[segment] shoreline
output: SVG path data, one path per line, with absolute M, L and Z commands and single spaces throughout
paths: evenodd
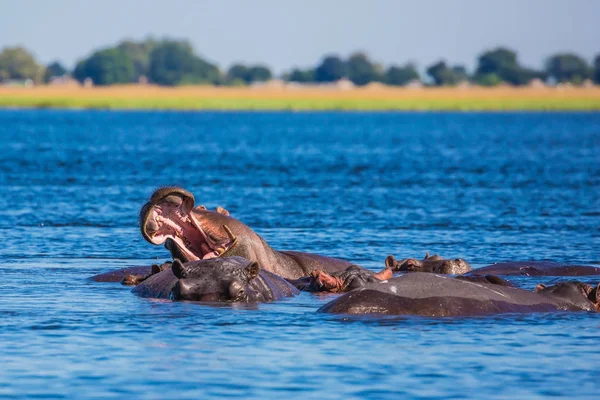
M 558 88 L 504 87 L 432 88 L 362 87 L 350 89 L 340 89 L 313 87 L 225 87 L 200 86 L 162 87 L 150 85 L 117 85 L 119 86 L 85 88 L 76 86 L 0 87 L 0 108 L 60 109 L 141 110 L 157 110 L 256 111 L 600 111 L 600 87 L 568 87 Z

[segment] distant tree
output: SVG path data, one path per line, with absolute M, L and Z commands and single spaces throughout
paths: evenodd
M 156 45 L 150 55 L 148 78 L 155 83 L 168 86 L 184 84 L 217 83 L 221 82 L 221 76 L 218 68 L 199 57 L 195 55 L 191 46 L 187 41 L 180 41 L 166 40 Z
M 151 38 L 147 38 L 145 41 L 137 42 L 126 40 L 118 44 L 117 48 L 129 57 L 133 65 L 134 75 L 134 80 L 137 81 L 143 76 L 147 77 L 149 68 L 149 62 L 150 54 L 154 48 L 158 45 L 159 42 Z
M 409 63 L 403 66 L 390 66 L 385 72 L 384 78 L 384 82 L 389 85 L 398 86 L 403 86 L 414 80 L 419 80 L 420 78 L 415 65 Z
M 487 73 L 483 74 L 477 74 L 474 78 L 476 83 L 481 86 L 485 86 L 489 87 L 492 86 L 496 86 L 502 83 L 502 79 L 495 73 Z
M 546 63 L 546 72 L 549 77 L 553 78 L 558 82 L 565 82 L 580 83 L 591 76 L 590 69 L 586 61 L 582 58 L 574 54 L 567 53 L 565 54 L 557 54 L 550 57 Z
M 241 82 L 245 84 L 247 83 L 248 71 L 249 70 L 247 66 L 240 64 L 233 64 L 229 69 L 226 74 L 226 78 L 227 82 L 231 83 L 236 82 Z
M 493 86 L 503 81 L 513 85 L 525 85 L 535 78 L 544 78 L 544 73 L 520 66 L 518 62 L 516 52 L 506 48 L 500 47 L 493 50 L 484 52 L 478 59 L 478 65 L 475 73 L 474 80 L 478 83 L 485 86 Z
M 500 75 L 504 69 L 513 68 L 518 65 L 516 52 L 506 48 L 500 47 L 493 50 L 484 52 L 478 59 L 478 65 L 476 70 L 476 74 L 485 74 L 494 73 Z
M 346 62 L 346 70 L 348 78 L 356 85 L 365 85 L 378 79 L 376 67 L 369 59 L 366 54 L 358 52 L 351 55 Z
M 21 80 L 30 79 L 36 82 L 40 82 L 42 78 L 44 68 L 38 64 L 32 54 L 22 47 L 6 47 L 0 54 L 0 82 L 13 79 L 16 80 Z
M 594 64 L 594 81 L 596 84 L 600 84 L 600 54 L 599 54 L 595 57 Z
M 272 73 L 269 68 L 263 65 L 256 65 L 248 68 L 248 82 L 261 82 L 270 80 L 272 77 Z
M 325 57 L 319 66 L 315 70 L 315 81 L 320 82 L 333 82 L 347 76 L 347 72 L 346 65 L 338 56 L 330 55 Z
M 240 64 L 234 64 L 229 69 L 226 75 L 226 81 L 230 84 L 241 83 L 248 84 L 255 82 L 267 81 L 272 78 L 272 74 L 269 68 L 263 65 L 247 66 Z
M 97 51 L 88 58 L 78 62 L 73 72 L 74 78 L 81 82 L 85 81 L 88 77 L 96 85 L 105 85 L 130 83 L 135 81 L 135 73 L 132 60 L 125 52 L 117 48 L 109 48 Z
M 503 69 L 501 79 L 506 82 L 516 86 L 526 85 L 532 80 L 536 78 L 543 80 L 545 80 L 545 76 L 544 72 L 518 66 L 513 66 L 515 67 Z
M 462 65 L 456 65 L 451 68 L 454 75 L 454 79 L 455 79 L 457 83 L 460 82 L 467 81 L 469 80 L 469 76 L 466 67 Z
M 445 61 L 440 61 L 428 67 L 426 71 L 428 75 L 432 78 L 436 86 L 453 86 L 467 79 L 466 69 L 461 66 L 450 67 L 446 65 Z
M 294 82 L 304 83 L 313 82 L 315 79 L 315 70 L 310 68 L 305 70 L 297 69 L 293 69 L 289 74 L 286 80 Z
M 68 72 L 64 66 L 60 63 L 60 62 L 56 61 L 51 63 L 45 68 L 44 78 L 44 82 L 48 83 L 51 79 L 53 77 L 59 77 L 64 75 Z

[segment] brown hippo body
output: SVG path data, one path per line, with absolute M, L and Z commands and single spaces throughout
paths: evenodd
M 562 311 L 595 311 L 598 304 L 590 300 L 579 290 L 569 294 L 575 299 L 531 292 L 516 288 L 467 281 L 441 275 L 419 272 L 408 274 L 385 281 L 370 284 L 360 289 L 354 290 L 339 297 L 319 309 L 320 312 L 339 314 L 373 314 L 396 315 L 416 315 L 433 317 L 490 315 L 504 313 L 522 313 Z
M 352 265 L 342 271 L 330 274 L 318 269 L 313 270 L 310 276 L 301 278 L 296 280 L 289 280 L 294 286 L 303 291 L 314 292 L 322 292 L 339 293 L 361 288 L 368 284 L 389 279 L 392 277 L 392 270 L 386 267 L 385 269 L 377 273 L 363 268 L 356 265 Z
M 442 274 L 452 274 L 459 275 L 471 271 L 471 266 L 464 260 L 459 258 L 455 259 L 443 259 L 441 256 L 437 255 L 430 256 L 427 251 L 425 258 L 421 260 L 410 258 L 398 261 L 391 255 L 386 258 L 386 265 L 389 264 L 394 271 L 405 272 L 428 272 Z
M 287 279 L 297 279 L 309 275 L 315 268 L 331 273 L 344 270 L 352 264 L 347 261 L 315 254 L 293 251 L 278 251 L 271 248 L 265 240 L 242 222 L 232 217 L 223 209 L 215 211 L 208 210 L 203 206 L 194 207 L 194 196 L 189 192 L 180 188 L 163 188 L 154 192 L 149 202 L 144 205 L 140 213 L 140 226 L 143 237 L 151 243 L 157 245 L 164 244 L 174 257 L 184 261 L 190 261 L 220 257 L 239 256 L 258 263 L 266 270 Z M 128 273 L 124 271 L 115 271 L 95 276 L 91 279 L 105 281 L 120 281 Z
M 271 301 L 293 296 L 299 293 L 297 289 L 281 277 L 261 269 L 258 264 L 240 257 L 221 257 L 211 259 L 194 261 L 183 264 L 179 260 L 175 260 L 171 267 L 152 275 L 131 290 L 140 297 L 207 302 L 258 302 Z
M 485 275 L 490 274 L 494 275 L 515 276 L 583 276 L 600 275 L 600 267 L 584 265 L 573 265 L 548 261 L 513 261 L 498 263 L 475 269 L 465 275 Z

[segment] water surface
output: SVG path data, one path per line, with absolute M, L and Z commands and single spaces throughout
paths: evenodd
M 225 396 L 289 398 L 543 398 L 547 397 L 596 398 L 600 388 L 600 317 L 592 313 L 565 313 L 452 319 L 347 317 L 318 314 L 314 311 L 333 297 L 303 294 L 291 300 L 254 306 L 213 307 L 136 298 L 125 286 L 90 282 L 86 277 L 110 269 L 167 260 L 167 250 L 144 242 L 137 227 L 138 210 L 155 188 L 176 183 L 195 193 L 197 202 L 211 208 L 221 205 L 258 232 L 275 248 L 305 250 L 348 259 L 372 269 L 380 269 L 387 255 L 422 257 L 427 250 L 449 257 L 462 257 L 476 265 L 516 259 L 540 259 L 589 264 L 600 264 L 600 113 L 551 113 L 477 114 L 429 113 L 211 113 L 63 111 L 4 111 L 0 111 L 0 282 L 0 397 L 205 398 Z M 556 278 L 518 279 L 527 288 Z

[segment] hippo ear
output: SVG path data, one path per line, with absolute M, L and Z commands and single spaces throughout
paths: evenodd
M 205 207 L 207 206 L 201 205 L 199 205 L 195 207 L 195 209 L 204 210 L 208 209 Z
M 385 260 L 385 262 L 386 268 L 391 269 L 393 269 L 392 270 L 396 268 L 398 264 L 393 255 L 388 255 Z
M 539 283 L 541 284 L 537 284 L 534 290 L 535 293 L 536 291 L 536 293 L 541 291 L 546 288 L 546 285 Z
M 252 263 L 245 267 L 245 270 L 248 280 L 249 281 L 255 278 L 259 275 L 260 269 L 260 265 L 256 262 L 252 262 Z
M 426 251 L 426 254 L 424 259 L 427 260 L 430 256 L 430 255 L 429 251 Z
M 220 206 L 219 205 L 216 209 L 217 213 L 227 216 L 231 215 L 230 214 L 227 210 Z

